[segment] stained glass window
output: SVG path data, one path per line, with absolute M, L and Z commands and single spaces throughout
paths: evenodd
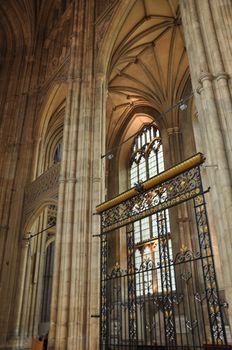
M 59 162 L 61 162 L 62 158 L 63 144 L 61 143 L 59 143 L 56 148 L 54 154 L 53 159 L 53 163 L 55 164 Z
M 160 247 L 160 243 L 163 237 L 169 240 L 165 249 L 168 251 L 169 259 L 172 259 L 172 248 L 169 213 L 167 209 L 159 212 L 134 223 L 134 238 L 136 247 L 135 256 L 135 261 L 136 269 L 144 272 L 138 274 L 136 282 L 136 290 L 138 295 L 156 293 L 160 293 L 165 290 L 166 286 L 162 284 L 161 278 L 160 261 L 162 255 Z M 134 140 L 130 164 L 130 188 L 141 182 L 145 181 L 154 176 L 159 174 L 164 171 L 164 162 L 162 141 L 159 129 L 154 125 L 149 125 L 144 127 Z M 172 286 L 172 290 L 175 290 L 175 281 L 173 269 L 171 265 L 168 269 Z

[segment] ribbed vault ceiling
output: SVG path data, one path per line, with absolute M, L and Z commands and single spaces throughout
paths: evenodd
M 59 1 L 54 2 L 54 0 L 0 0 L 0 31 L 4 32 L 0 35 L 0 48 L 4 47 L 7 52 L 11 54 L 15 51 L 19 49 L 32 49 L 36 39 L 39 30 L 43 29 L 46 25 L 46 21 L 52 8 L 56 7 L 53 5 L 58 5 Z M 4 42 L 2 42 L 2 38 L 4 38 Z
M 137 0 L 129 15 L 126 19 L 120 31 L 115 44 L 110 66 L 109 71 L 108 98 L 107 109 L 109 118 L 108 131 L 109 143 L 111 143 L 114 135 L 116 135 L 121 126 L 124 119 L 136 106 L 152 106 L 159 113 L 164 112 L 177 101 L 181 98 L 188 78 L 188 62 L 185 49 L 180 16 L 178 5 L 178 0 Z M 174 111 L 162 120 L 167 127 L 176 126 L 178 123 L 178 111 Z
M 185 49 L 178 4 L 178 0 L 137 0 L 119 31 L 115 44 L 109 68 L 107 113 L 109 122 L 108 133 L 109 140 L 112 140 L 112 135 L 116 135 L 127 115 L 137 106 L 150 106 L 160 113 L 165 111 L 181 98 L 188 78 L 188 63 Z M 59 4 L 59 0 L 0 0 L 0 42 L 1 56 L 6 52 L 13 52 L 21 48 L 32 49 L 38 34 L 46 24 L 49 16 Z M 178 125 L 178 114 L 176 110 L 167 117 L 162 119 L 170 127 Z

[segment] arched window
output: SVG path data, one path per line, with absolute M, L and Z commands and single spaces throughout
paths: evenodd
M 47 239 L 44 253 L 45 255 L 44 265 L 43 280 L 43 285 L 41 307 L 41 316 L 39 326 L 39 335 L 41 336 L 47 334 L 49 330 L 49 326 L 51 305 L 52 290 L 53 270 L 54 263 L 55 245 L 55 234 L 56 230 L 55 230 L 57 215 L 57 205 L 53 204 L 50 204 L 47 209 L 47 223 L 46 227 Z
M 61 162 L 62 158 L 63 145 L 62 143 L 58 143 L 58 144 L 55 150 L 53 158 L 53 163 L 55 164 L 59 162 Z
M 163 148 L 161 141 L 160 132 L 154 125 L 150 125 L 144 127 L 139 135 L 135 138 L 133 148 L 131 159 L 130 178 L 130 186 L 132 186 L 139 181 L 144 181 L 164 171 Z
M 169 214 L 167 209 L 159 212 L 134 223 L 134 239 L 136 247 L 135 254 L 135 262 L 137 270 L 143 272 L 138 274 L 136 282 L 136 290 L 138 295 L 147 294 L 160 293 L 168 288 L 162 283 L 161 278 L 162 270 L 159 268 L 162 257 L 160 246 L 162 239 L 169 239 L 165 249 L 167 250 L 169 259 L 169 265 L 165 272 L 167 273 L 167 269 L 170 276 L 170 282 L 172 285 L 172 290 L 175 290 L 175 281 L 173 268 L 170 264 L 172 257 L 172 249 Z M 141 182 L 145 181 L 154 176 L 164 171 L 164 162 L 162 141 L 159 129 L 154 125 L 146 125 L 136 137 L 134 141 L 130 163 L 130 188 Z
M 52 293 L 52 281 L 53 275 L 54 255 L 55 241 L 52 241 L 48 246 L 47 250 L 46 251 L 45 264 L 43 280 L 43 296 L 42 300 L 41 317 L 41 323 L 44 324 L 49 322 L 50 320 L 51 297 Z

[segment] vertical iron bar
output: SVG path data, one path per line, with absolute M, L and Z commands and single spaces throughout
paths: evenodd
M 146 323 L 147 319 L 146 312 L 146 276 L 146 257 L 144 253 L 144 246 L 141 251 L 142 251 L 142 261 L 141 265 L 142 281 L 142 293 L 141 298 L 144 306 L 142 316 L 143 314 L 143 328 L 142 326 L 143 332 L 143 336 L 142 340 L 143 344 L 146 343 L 147 336 L 146 329 Z
M 143 319 L 142 314 L 143 316 L 143 311 L 142 311 L 145 305 L 143 300 L 142 299 L 142 291 L 143 293 L 141 286 L 143 285 L 142 282 L 143 276 L 141 279 L 141 276 L 142 272 L 140 271 L 136 273 L 139 279 L 139 295 L 137 295 L 137 298 L 139 298 L 139 302 L 140 308 L 139 312 L 140 326 L 141 339 L 142 339 L 144 334 L 143 323 Z M 141 265 L 142 260 L 141 258 L 140 267 Z M 137 285 L 137 282 L 136 283 Z
M 159 217 L 158 231 L 159 241 L 160 263 L 161 273 L 162 295 L 163 308 L 165 333 L 166 345 L 170 345 L 170 343 L 176 343 L 176 336 L 174 328 L 175 324 L 175 321 L 172 308 L 171 306 L 171 302 L 169 294 L 168 280 L 169 276 L 167 262 L 166 264 L 167 252 L 167 244 L 168 240 L 163 233 L 162 227 L 163 223 L 163 211 L 161 211 L 161 220 Z M 161 223 L 161 228 L 160 226 Z
M 170 309 L 172 316 L 172 320 L 170 320 L 170 325 L 172 322 L 173 329 L 171 330 L 172 334 L 170 339 L 175 346 L 177 345 L 176 339 L 176 335 L 175 316 L 173 298 L 174 297 L 172 287 L 172 280 L 171 261 L 169 249 L 169 238 L 171 243 L 171 238 L 168 237 L 167 222 L 167 218 L 168 212 L 167 214 L 165 210 L 163 211 L 164 215 L 165 231 L 163 234 L 165 236 L 165 240 L 167 256 L 167 260 L 165 261 L 165 265 L 168 264 L 167 279 L 168 280 L 169 278 L 170 285 L 170 289 L 167 294 L 168 294 L 168 306 Z M 172 250 L 172 245 L 171 248 Z
M 227 344 L 226 334 L 223 319 L 221 307 L 219 297 L 218 287 L 214 262 L 208 220 L 206 209 L 206 205 L 204 196 L 203 192 L 202 181 L 200 177 L 201 185 L 201 193 L 193 199 L 194 203 L 195 214 L 198 233 L 198 237 L 201 256 L 202 268 L 208 308 L 211 335 L 213 344 Z M 198 166 L 199 172 L 200 174 L 200 170 Z M 207 256 L 211 256 L 210 258 Z
M 188 281 L 183 289 L 183 280 L 179 282 L 173 290 L 173 274 L 172 266 L 182 271 L 181 265 L 177 267 L 176 262 L 172 262 L 172 252 L 167 234 L 168 220 L 168 215 L 162 207 L 163 199 L 160 203 L 161 208 L 158 214 L 150 214 L 156 216 L 158 240 L 159 265 L 141 266 L 140 272 L 136 270 L 135 257 L 135 243 L 133 222 L 129 224 L 126 229 L 127 247 L 127 275 L 113 277 L 108 275 L 108 248 L 107 235 L 101 232 L 101 279 L 100 290 L 101 294 L 100 305 L 100 350 L 108 350 L 111 342 L 113 348 L 130 348 L 135 349 L 140 343 L 140 336 L 143 341 L 141 346 L 153 346 L 153 340 L 160 336 L 160 345 L 166 345 L 169 349 L 179 346 L 197 347 L 202 346 L 207 337 L 205 330 L 201 330 L 201 317 L 203 325 L 211 332 L 212 343 L 218 345 L 227 344 L 225 328 L 223 321 L 223 316 L 220 303 L 211 243 L 205 200 L 201 183 L 201 188 L 197 188 L 196 197 L 193 199 L 200 252 L 196 262 L 194 256 L 189 260 L 179 261 L 183 266 L 183 272 L 187 275 L 190 271 L 192 275 L 192 281 Z M 198 298 L 198 280 L 193 280 L 193 272 L 196 279 L 200 279 L 198 265 L 201 264 L 205 295 L 201 296 L 201 291 Z M 160 280 L 157 279 L 156 297 L 154 291 L 150 285 L 149 278 L 154 278 L 154 270 L 160 271 Z M 179 316 L 180 330 L 182 334 L 177 336 L 174 312 Z M 149 242 L 143 242 L 142 229 L 140 229 L 140 241 L 138 247 Z M 155 328 L 153 338 L 153 323 L 157 320 L 160 329 Z M 195 320 L 198 320 L 198 330 L 191 329 Z M 186 321 L 189 321 L 189 328 L 192 333 L 192 342 L 190 333 L 186 330 Z M 151 232 L 154 224 L 151 218 L 149 218 L 149 228 Z M 144 277 L 147 277 L 148 286 L 144 285 Z M 207 305 L 208 315 L 204 310 L 204 304 Z M 151 263 L 155 263 L 155 258 L 151 255 Z M 186 295 L 181 296 L 181 294 L 185 289 Z M 182 299 L 179 306 L 179 295 Z M 191 176 L 186 181 L 192 181 Z M 119 329 L 123 324 L 124 330 Z M 185 324 L 181 324 L 184 317 Z M 154 234 L 149 234 L 151 239 Z M 180 287 L 180 292 L 175 290 Z M 196 175 L 198 169 L 194 169 Z M 159 310 L 163 309 L 163 315 Z M 165 337 L 165 344 L 162 343 Z M 126 278 L 122 282 L 121 278 Z M 186 332 L 184 336 L 184 327 Z
M 166 322 L 166 318 L 164 304 L 165 295 L 164 294 L 164 288 L 163 281 L 164 283 L 163 274 L 162 258 L 161 243 L 161 238 L 159 222 L 159 217 L 157 213 L 157 221 L 158 239 L 159 256 L 159 260 L 160 278 L 162 294 L 162 303 L 163 319 L 165 338 L 165 344 L 167 347 L 167 337 Z M 162 341 L 162 337 L 161 339 L 161 343 L 163 346 Z
M 136 298 L 136 289 L 135 266 L 135 262 L 134 243 L 134 239 L 133 224 L 129 224 L 126 229 L 127 233 L 127 259 L 128 281 L 128 317 L 129 339 L 129 345 L 133 347 L 137 344 L 137 331 Z
M 150 256 L 146 257 L 146 254 L 143 254 L 143 260 L 145 256 L 143 275 L 144 277 L 143 300 L 144 298 L 144 340 L 145 344 L 147 344 L 148 338 L 148 327 L 149 327 L 148 323 L 149 317 L 149 313 L 147 316 L 147 309 L 148 307 L 147 302 L 147 298 L 149 290 L 149 270 L 148 261 L 145 260 L 150 258 L 148 257 Z
M 108 335 L 107 334 L 107 312 L 108 314 L 107 307 L 107 290 L 106 286 L 107 282 L 107 239 L 106 234 L 101 234 L 100 240 L 101 239 L 100 245 L 101 247 L 101 280 L 100 287 L 101 291 L 100 308 L 101 312 L 100 313 L 100 349 L 102 350 L 106 348 L 107 344 Z
M 195 275 L 194 262 L 191 262 L 190 260 L 190 269 L 192 277 L 191 279 L 191 283 L 192 287 L 191 286 L 192 292 L 192 296 L 194 308 L 195 313 L 196 317 L 197 322 L 198 320 L 197 329 L 198 341 L 199 347 L 201 343 L 200 326 L 200 315 L 198 315 L 198 309 L 196 304 L 196 300 L 194 296 L 195 284 Z M 197 261 L 196 264 L 197 266 Z

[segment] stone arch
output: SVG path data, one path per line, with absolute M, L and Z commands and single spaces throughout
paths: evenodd
M 36 140 L 34 150 L 32 170 L 32 182 L 28 184 L 25 190 L 22 223 L 22 232 L 26 235 L 30 228 L 39 232 L 44 230 L 49 227 L 48 222 L 50 210 L 49 205 L 58 205 L 58 194 L 60 170 L 60 163 L 54 164 L 51 161 L 57 143 L 62 142 L 66 95 L 66 84 L 62 83 L 52 83 L 47 90 L 44 97 L 40 96 L 40 107 L 36 117 L 34 129 L 34 139 Z M 38 282 L 35 286 L 28 280 L 27 273 L 34 273 L 32 267 L 26 267 L 24 271 L 25 277 L 22 278 L 24 289 L 30 292 L 33 297 L 28 301 L 23 298 L 23 302 L 28 312 L 33 315 L 33 321 L 29 326 L 34 328 L 29 331 L 33 334 L 38 334 L 40 322 L 40 313 L 41 301 L 43 297 L 43 293 L 42 289 L 43 283 L 43 274 L 45 261 L 44 254 L 46 248 L 48 236 L 46 232 L 46 238 L 43 234 L 35 237 L 32 248 L 33 256 L 32 261 L 32 265 L 36 266 L 36 278 Z M 22 328 L 28 327 L 28 320 L 24 319 L 22 323 Z M 48 232 L 52 231 L 56 228 L 49 228 Z
M 110 23 L 108 28 L 105 34 L 103 41 L 100 46 L 100 49 L 98 55 L 98 60 L 96 65 L 98 74 L 102 74 L 106 77 L 108 74 L 109 64 L 112 54 L 114 44 L 121 27 L 126 19 L 129 12 L 133 6 L 136 0 L 127 0 L 120 3 L 117 7 L 112 18 L 110 15 Z M 101 26 L 99 26 L 99 34 L 101 29 Z
M 49 145 L 51 138 L 57 138 L 57 133 L 59 134 L 58 139 L 62 139 L 63 125 L 65 110 L 65 102 L 66 98 L 67 88 L 66 84 L 62 83 L 58 84 L 55 84 L 51 86 L 44 99 L 39 112 L 37 116 L 36 124 L 34 129 L 36 134 L 34 136 L 36 140 L 36 146 L 34 152 L 33 163 L 34 161 L 33 168 L 34 169 L 33 178 L 34 178 L 40 175 L 48 168 L 49 164 L 49 156 L 46 149 L 48 147 L 52 148 L 52 144 Z
M 7 6 L 3 3 L 0 4 L 0 10 L 2 26 L 3 30 L 5 33 L 6 43 L 5 41 L 6 50 L 6 54 L 15 55 L 19 47 L 25 49 L 31 47 L 30 43 L 32 38 L 31 35 L 30 23 L 30 19 L 27 12 L 22 9 L 19 3 L 15 2 L 10 2 L 10 6 Z
M 44 168 L 47 169 L 54 164 L 54 159 L 53 159 L 55 151 L 57 145 L 62 143 L 63 135 L 63 131 L 64 117 L 65 109 L 63 105 L 61 108 L 52 115 L 48 124 L 48 127 L 45 134 L 44 135 L 44 147 L 45 151 L 44 158 Z
M 43 211 L 45 208 L 52 204 L 57 205 L 57 199 L 52 198 L 48 198 L 44 200 L 40 204 L 39 202 L 36 208 L 26 217 L 24 222 L 23 224 L 22 231 L 26 233 L 27 232 L 28 232 L 33 223 L 39 216 Z
M 101 62 L 100 59 L 97 66 L 104 74 L 106 79 L 104 87 L 106 106 L 106 133 L 108 137 L 106 141 L 106 150 L 110 149 L 113 145 L 114 136 L 119 134 L 121 125 L 126 124 L 127 115 L 136 108 L 145 106 L 155 109 L 158 115 L 162 116 L 162 123 L 170 136 L 169 149 L 175 149 L 175 154 L 170 151 L 168 166 L 180 160 L 180 146 L 174 147 L 173 142 L 181 143 L 179 135 L 179 122 L 181 113 L 177 106 L 178 103 L 183 96 L 189 79 L 189 68 L 181 26 L 179 6 L 177 1 L 172 7 L 169 2 L 162 2 L 163 6 L 146 1 L 120 3 L 114 12 L 114 17 L 107 30 L 100 52 L 103 57 Z M 102 64 L 105 70 L 99 68 Z M 111 35 L 111 40 L 106 39 Z M 118 22 L 116 27 L 114 20 Z M 159 7 L 160 12 L 156 13 Z
M 49 88 L 46 93 L 45 97 L 43 97 L 42 103 L 38 113 L 36 122 L 35 126 L 35 130 L 36 132 L 35 137 L 40 138 L 43 134 L 47 128 L 48 123 L 50 118 L 55 111 L 60 109 L 66 97 L 67 89 L 67 87 L 65 83 L 53 83 Z
M 162 139 L 162 143 L 164 148 L 164 158 L 165 168 L 169 168 L 169 158 L 170 158 L 168 133 L 166 128 L 165 121 L 159 113 L 155 109 L 150 106 L 140 106 L 140 105 L 131 109 L 131 111 L 126 115 L 117 132 L 114 136 L 111 142 L 107 142 L 106 164 L 107 184 L 108 189 L 107 193 L 109 198 L 111 198 L 118 194 L 123 192 L 128 189 L 128 170 L 131 152 L 131 148 L 137 133 L 146 125 L 152 123 L 157 126 L 160 131 Z M 113 156 L 112 160 L 108 158 L 108 154 Z M 110 175 L 114 173 L 114 177 Z
M 27 247 L 23 252 L 21 263 L 20 278 L 22 285 L 20 288 L 22 294 L 20 299 L 19 308 L 24 310 L 23 315 L 20 321 L 19 331 L 21 335 L 24 329 L 31 329 L 32 334 L 37 335 L 39 334 L 39 326 L 41 321 L 40 317 L 41 313 L 41 303 L 43 296 L 43 281 L 45 262 L 45 254 L 48 244 L 55 240 L 56 225 L 52 226 L 48 224 L 50 206 L 57 205 L 57 200 L 48 197 L 44 202 L 39 205 L 28 217 L 22 229 L 24 233 L 24 238 L 25 242 L 28 242 Z M 27 318 L 28 313 L 34 316 L 32 322 Z

